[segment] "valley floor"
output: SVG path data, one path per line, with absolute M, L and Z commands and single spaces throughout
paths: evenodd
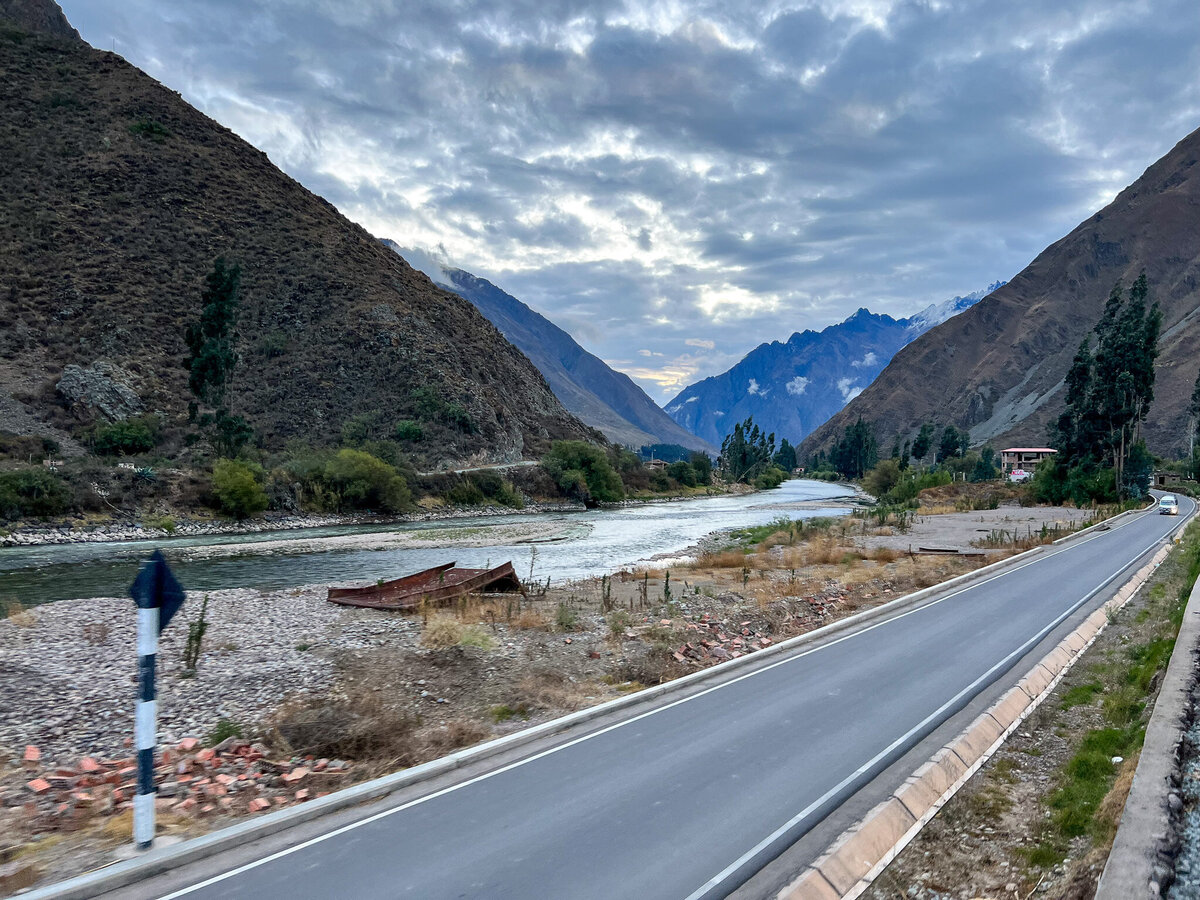
M 865 608 L 953 577 L 1034 542 L 1090 522 L 1089 510 L 1001 507 L 995 510 L 929 515 L 881 526 L 865 518 L 830 520 L 775 534 L 714 535 L 666 568 L 621 572 L 520 595 L 487 595 L 425 617 L 332 606 L 322 585 L 271 592 L 228 590 L 209 594 L 204 648 L 194 677 L 182 670 L 187 627 L 164 631 L 159 658 L 160 745 L 172 750 L 159 775 L 171 795 L 160 798 L 163 832 L 194 836 L 265 808 L 299 803 L 350 782 L 393 770 L 757 650 Z M 0 620 L 0 678 L 7 687 L 0 716 L 0 830 L 14 845 L 0 854 L 29 861 L 39 878 L 61 878 L 106 862 L 127 839 L 134 634 L 125 598 L 48 603 Z M 227 738 L 223 752 L 198 760 L 199 749 Z M 929 546 L 970 549 L 969 554 L 916 552 Z M 182 614 L 193 619 L 199 614 L 194 601 Z M 738 545 L 762 539 L 755 552 Z M 103 770 L 89 774 L 86 756 Z

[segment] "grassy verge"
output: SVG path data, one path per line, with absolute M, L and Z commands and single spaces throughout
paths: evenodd
M 1077 706 L 1097 707 L 1100 721 L 1084 733 L 1058 776 L 1046 803 L 1048 814 L 1036 845 L 1027 851 L 1030 865 L 1044 869 L 1060 864 L 1070 854 L 1078 857 L 1080 850 L 1107 849 L 1111 846 L 1152 706 L 1163 673 L 1170 659 L 1188 598 L 1200 568 L 1200 523 L 1193 523 L 1186 531 L 1180 551 L 1168 558 L 1150 584 L 1143 607 L 1131 615 L 1139 632 L 1139 640 L 1107 651 L 1101 660 L 1088 664 L 1082 671 L 1082 682 L 1064 691 L 1060 707 L 1065 710 Z

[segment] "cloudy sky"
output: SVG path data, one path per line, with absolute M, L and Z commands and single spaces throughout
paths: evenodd
M 861 306 L 899 316 L 1014 275 L 1040 251 L 1102 205 L 1200 123 L 1200 12 L 1194 0 L 998 0 L 951 2 L 708 0 L 278 0 L 61 0 L 69 19 L 92 45 L 116 51 L 269 154 L 275 163 L 377 235 L 438 252 L 451 263 L 492 281 L 553 319 L 610 364 L 632 375 L 661 403 L 698 378 L 722 371 L 759 343 L 840 320 Z

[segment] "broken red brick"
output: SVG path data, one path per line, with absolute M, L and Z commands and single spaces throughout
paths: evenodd
M 302 789 L 295 792 L 294 796 L 297 801 L 303 801 L 307 799 L 309 795 L 309 789 Z
M 199 744 L 198 738 L 188 737 L 181 740 L 178 744 L 178 749 L 185 752 L 189 752 L 196 748 Z
M 27 783 L 27 788 L 36 794 L 43 794 L 50 790 L 51 786 L 49 782 L 42 778 L 37 778 Z
M 210 748 L 203 748 L 194 756 L 198 760 L 204 762 L 212 760 L 216 755 L 215 751 Z
M 37 763 L 41 758 L 41 753 L 38 747 L 28 744 L 24 752 L 23 761 L 28 764 Z
M 236 779 L 232 776 L 227 774 L 218 774 L 214 777 L 219 784 L 226 786 L 233 783 Z
M 98 773 L 104 770 L 97 761 L 91 757 L 85 757 L 80 760 L 79 768 L 82 772 L 89 773 Z
M 270 807 L 271 803 L 267 800 L 262 798 L 257 798 L 249 802 L 248 809 L 252 812 L 256 812 Z

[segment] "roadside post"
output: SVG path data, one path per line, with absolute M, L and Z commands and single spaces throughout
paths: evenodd
M 155 550 L 142 567 L 130 590 L 138 611 L 137 645 L 138 649 L 138 698 L 135 717 L 135 748 L 137 752 L 138 786 L 134 802 L 133 840 L 138 850 L 150 849 L 154 839 L 156 787 L 154 781 L 154 757 L 156 746 L 156 697 L 155 670 L 159 636 L 184 601 L 183 589 L 169 568 L 160 550 Z

